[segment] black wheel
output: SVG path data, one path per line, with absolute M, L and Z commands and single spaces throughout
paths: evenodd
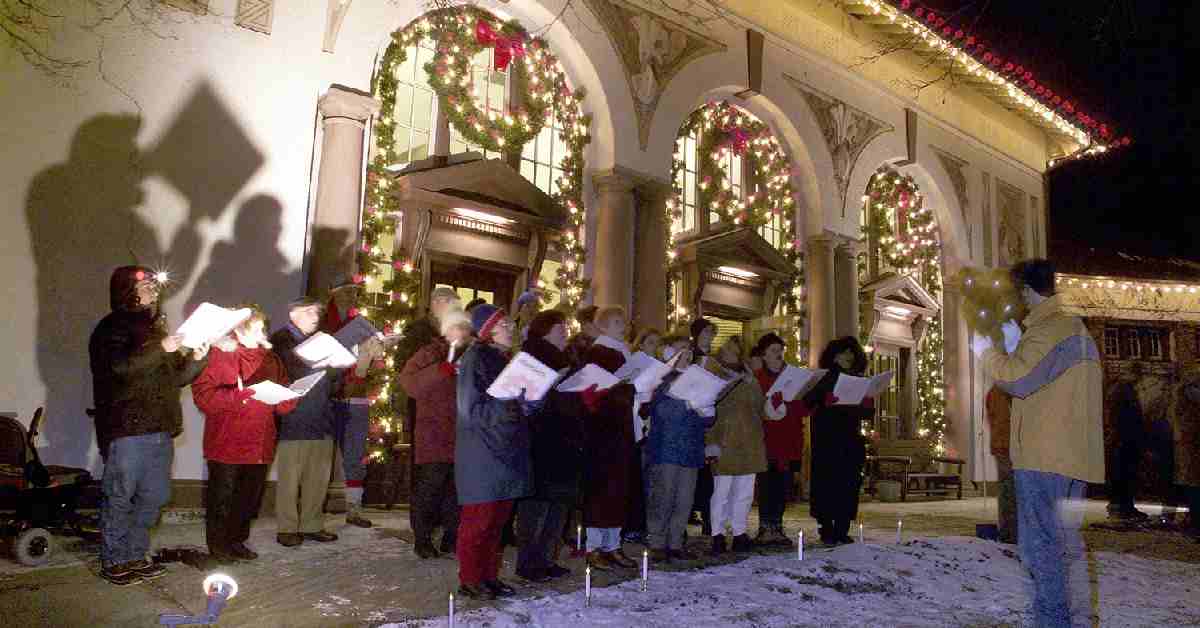
M 35 566 L 45 564 L 49 559 L 53 550 L 53 541 L 49 532 L 42 528 L 31 528 L 19 533 L 13 545 L 15 557 L 22 565 Z

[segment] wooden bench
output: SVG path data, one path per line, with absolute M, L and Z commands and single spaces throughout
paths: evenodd
M 882 479 L 891 479 L 901 483 L 901 501 L 906 501 L 909 494 L 947 495 L 953 490 L 960 501 L 963 497 L 962 470 L 966 462 L 962 459 L 932 456 L 928 452 L 928 444 L 921 440 L 905 441 L 881 441 L 879 447 L 879 455 L 868 456 L 866 466 L 868 477 L 867 491 L 873 495 L 877 494 L 876 483 Z M 957 466 L 955 473 L 941 473 L 937 467 L 940 463 Z

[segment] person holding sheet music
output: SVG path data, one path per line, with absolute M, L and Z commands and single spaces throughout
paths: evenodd
M 752 548 L 752 542 L 746 531 L 749 511 L 753 500 L 756 474 L 766 471 L 766 452 L 763 434 L 765 398 L 754 375 L 743 362 L 742 340 L 737 336 L 731 336 L 722 345 L 714 361 L 710 361 L 709 370 L 731 382 L 716 403 L 716 420 L 705 436 L 705 453 L 714 477 L 713 495 L 710 501 L 710 519 L 712 526 L 712 555 L 726 552 L 725 528 L 727 523 L 733 535 L 732 546 L 733 552 L 746 552 Z
M 605 390 L 586 389 L 581 393 L 586 409 L 586 468 L 584 476 L 584 524 L 587 529 L 587 560 L 593 569 L 607 570 L 616 567 L 632 568 L 638 565 L 622 552 L 620 530 L 627 520 L 630 509 L 637 509 L 642 496 L 640 466 L 637 462 L 633 424 L 633 408 L 636 389 L 629 382 L 621 382 Z M 614 374 L 631 355 L 623 340 L 628 319 L 622 307 L 603 307 L 595 314 L 595 324 L 599 335 L 583 355 L 583 366 L 592 364 Z
M 598 308 L 594 306 L 585 306 L 576 311 L 576 320 L 580 326 L 580 332 L 569 338 L 568 342 L 567 353 L 573 367 L 578 368 L 583 366 L 584 355 L 591 345 L 600 334 L 595 323 L 595 319 Z
M 787 504 L 788 491 L 792 485 L 794 471 L 799 470 L 802 461 L 805 435 L 804 417 L 806 413 L 801 399 L 785 402 L 782 393 L 775 393 L 768 401 L 776 411 L 782 410 L 782 418 L 766 417 L 763 426 L 767 458 L 767 470 L 759 475 L 760 488 L 759 509 L 760 528 L 755 540 L 760 545 L 792 546 L 792 541 L 783 528 L 783 517 Z M 762 391 L 768 393 L 786 365 L 784 361 L 785 342 L 778 334 L 770 332 L 761 337 L 756 345 L 763 365 L 755 374 Z
M 146 559 L 150 540 L 149 530 L 157 520 L 160 508 L 169 500 L 171 466 L 174 454 L 173 438 L 182 432 L 182 409 L 178 391 L 191 383 L 206 366 L 208 345 L 203 343 L 189 352 L 183 350 L 181 335 L 168 335 L 166 317 L 159 306 L 163 283 L 154 271 L 144 266 L 125 266 L 114 269 L 110 281 L 111 312 L 98 323 L 89 340 L 88 349 L 94 389 L 96 439 L 105 464 L 102 486 L 104 500 L 101 510 L 101 577 L 118 586 L 131 585 L 166 574 L 165 568 Z
M 702 536 L 707 537 L 712 535 L 710 512 L 710 504 L 713 492 L 713 477 L 710 466 L 704 465 L 698 473 L 695 492 L 693 500 L 693 508 L 699 515 Z M 704 318 L 698 318 L 690 324 L 689 330 L 691 341 L 692 363 L 703 368 L 707 365 L 710 360 L 709 354 L 717 331 L 716 325 Z
M 581 395 L 576 392 L 564 392 L 552 387 L 539 408 L 530 418 L 534 487 L 533 494 L 518 502 L 515 533 L 519 547 L 516 574 L 527 580 L 538 582 L 569 575 L 570 571 L 554 562 L 552 558 L 555 541 L 560 535 L 571 508 L 578 500 L 579 482 L 584 454 L 583 421 L 584 410 Z M 535 314 L 527 327 L 527 337 L 521 349 L 552 369 L 561 371 L 570 367 L 565 351 L 567 342 L 566 319 L 561 311 L 549 310 Z
M 332 389 L 337 377 L 336 371 L 319 362 L 310 364 L 300 357 L 297 350 L 303 343 L 318 334 L 323 305 L 316 298 L 304 297 L 289 303 L 289 323 L 272 334 L 270 341 L 274 351 L 284 363 L 291 378 L 297 380 L 322 370 L 327 373 L 298 403 L 296 409 L 281 419 L 278 427 L 276 504 L 277 542 L 286 547 L 296 547 L 306 540 L 329 543 L 338 539 L 337 535 L 323 529 L 323 508 L 328 487 L 333 456 L 333 412 L 331 402 Z
M 257 306 L 238 306 L 251 308 L 251 316 L 224 339 L 214 344 L 206 368 L 193 384 L 193 397 L 197 407 L 205 416 L 203 452 L 208 468 L 206 491 L 206 538 L 210 557 L 221 563 L 256 559 L 258 555 L 244 544 L 249 537 L 251 520 L 260 506 L 267 475 L 275 454 L 277 417 L 288 414 L 295 409 L 298 401 L 292 400 L 270 405 L 253 398 L 256 392 L 249 387 L 261 382 L 270 381 L 286 386 L 291 382 L 282 360 L 273 353 L 265 334 L 266 316 Z
M 454 555 L 459 517 L 454 468 L 457 368 L 471 343 L 473 331 L 470 318 L 460 310 L 446 310 L 440 317 L 442 335 L 417 351 L 404 365 L 399 377 L 400 385 L 416 403 L 417 412 L 412 436 L 413 468 L 410 524 L 415 537 L 414 552 L 422 559 L 436 558 L 441 554 Z M 439 549 L 432 544 L 433 531 L 440 524 L 444 528 Z
M 648 490 L 647 477 L 645 473 L 646 459 L 644 446 L 647 428 L 643 422 L 639 427 L 639 420 L 635 422 L 635 437 L 637 451 L 634 457 L 634 464 L 639 466 L 638 472 L 642 478 L 641 499 L 633 501 L 635 508 L 630 509 L 622 534 L 622 540 L 627 543 L 644 543 L 646 534 L 647 514 L 645 507 Z M 641 353 L 657 359 L 662 337 L 661 333 L 657 328 L 647 327 L 638 332 L 632 343 L 632 352 Z M 639 396 L 638 401 L 643 402 L 649 399 L 649 391 L 645 395 Z
M 346 523 L 369 529 L 374 524 L 362 514 L 362 501 L 366 471 L 366 447 L 370 422 L 369 409 L 373 392 L 369 379 L 369 371 L 385 368 L 383 342 L 375 337 L 368 338 L 348 348 L 355 352 L 358 359 L 355 367 L 344 371 L 335 389 L 333 405 L 334 431 L 335 442 L 340 453 L 345 482 L 345 497 L 347 508 Z M 336 279 L 331 289 L 321 330 L 333 335 L 358 319 L 356 305 L 361 287 L 346 277 Z
M 523 401 L 523 394 L 503 399 L 494 397 L 487 392 L 508 364 L 514 342 L 515 326 L 504 310 L 489 304 L 480 304 L 471 311 L 471 318 L 478 340 L 467 349 L 459 364 L 456 386 L 457 410 L 454 465 L 456 491 L 461 508 L 456 550 L 459 563 L 459 594 L 474 599 L 491 599 L 513 595 L 516 591 L 498 578 L 501 559 L 501 533 L 517 500 L 533 493 L 530 427 L 526 416 L 531 406 Z
M 833 392 L 840 375 L 862 376 L 867 366 L 866 354 L 856 338 L 848 336 L 830 341 L 820 356 L 819 367 L 829 371 L 803 398 L 804 407 L 812 414 L 812 449 L 810 513 L 818 521 L 820 538 L 827 545 L 853 543 L 849 533 L 851 523 L 857 516 L 859 494 L 866 455 L 866 441 L 861 432 L 863 420 L 870 418 L 874 411 L 874 400 L 867 396 L 860 405 L 840 405 Z

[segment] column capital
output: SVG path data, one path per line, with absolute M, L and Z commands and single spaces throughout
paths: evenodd
M 319 99 L 318 104 L 319 111 L 325 119 L 337 118 L 362 123 L 371 116 L 379 113 L 381 109 L 381 104 L 379 100 L 365 93 L 338 85 L 334 85 Z
M 599 189 L 611 188 L 617 191 L 629 192 L 634 191 L 651 198 L 658 196 L 664 198 L 672 191 L 672 186 L 666 181 L 637 171 L 619 166 L 614 166 L 613 168 L 602 170 L 595 170 L 591 173 L 593 184 Z

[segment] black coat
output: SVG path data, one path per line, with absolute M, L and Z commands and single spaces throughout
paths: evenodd
M 278 430 L 278 441 L 322 440 L 334 433 L 334 419 L 331 398 L 338 376 L 338 370 L 327 369 L 326 374 L 299 402 L 295 410 L 281 417 Z M 273 350 L 283 362 L 293 382 L 320 370 L 309 366 L 295 354 L 295 348 L 306 339 L 294 325 L 289 324 L 273 333 L 270 338 Z
M 810 513 L 815 519 L 852 520 L 857 517 L 858 499 L 866 453 L 866 439 L 861 433 L 862 421 L 872 416 L 872 409 L 856 405 L 826 405 L 826 395 L 833 391 L 840 371 L 835 366 L 804 398 L 805 405 L 812 409 L 812 471 L 810 503 Z
M 158 306 L 137 309 L 129 295 L 137 281 L 132 274 L 136 267 L 124 267 L 115 272 L 110 286 L 112 311 L 98 323 L 89 340 L 90 367 L 93 377 L 96 434 L 100 453 L 106 457 L 108 444 L 121 437 L 163 432 L 176 436 L 182 432 L 182 412 L 179 389 L 190 384 L 204 369 L 208 359 L 193 360 L 185 350 L 168 353 L 162 349 L 161 342 L 168 335 L 165 317 L 158 310 Z
M 519 401 L 497 399 L 485 392 L 505 368 L 509 359 L 507 350 L 486 342 L 474 342 L 460 360 L 456 386 L 457 411 L 454 466 L 457 495 L 460 506 L 528 497 L 532 492 L 531 438 L 528 419 L 522 413 Z
M 534 498 L 574 504 L 578 498 L 584 455 L 584 409 L 580 394 L 561 392 L 551 388 L 538 410 L 529 418 L 532 435 L 532 455 L 534 474 Z M 559 370 L 568 366 L 568 356 L 543 339 L 530 338 L 520 348 L 553 369 Z

